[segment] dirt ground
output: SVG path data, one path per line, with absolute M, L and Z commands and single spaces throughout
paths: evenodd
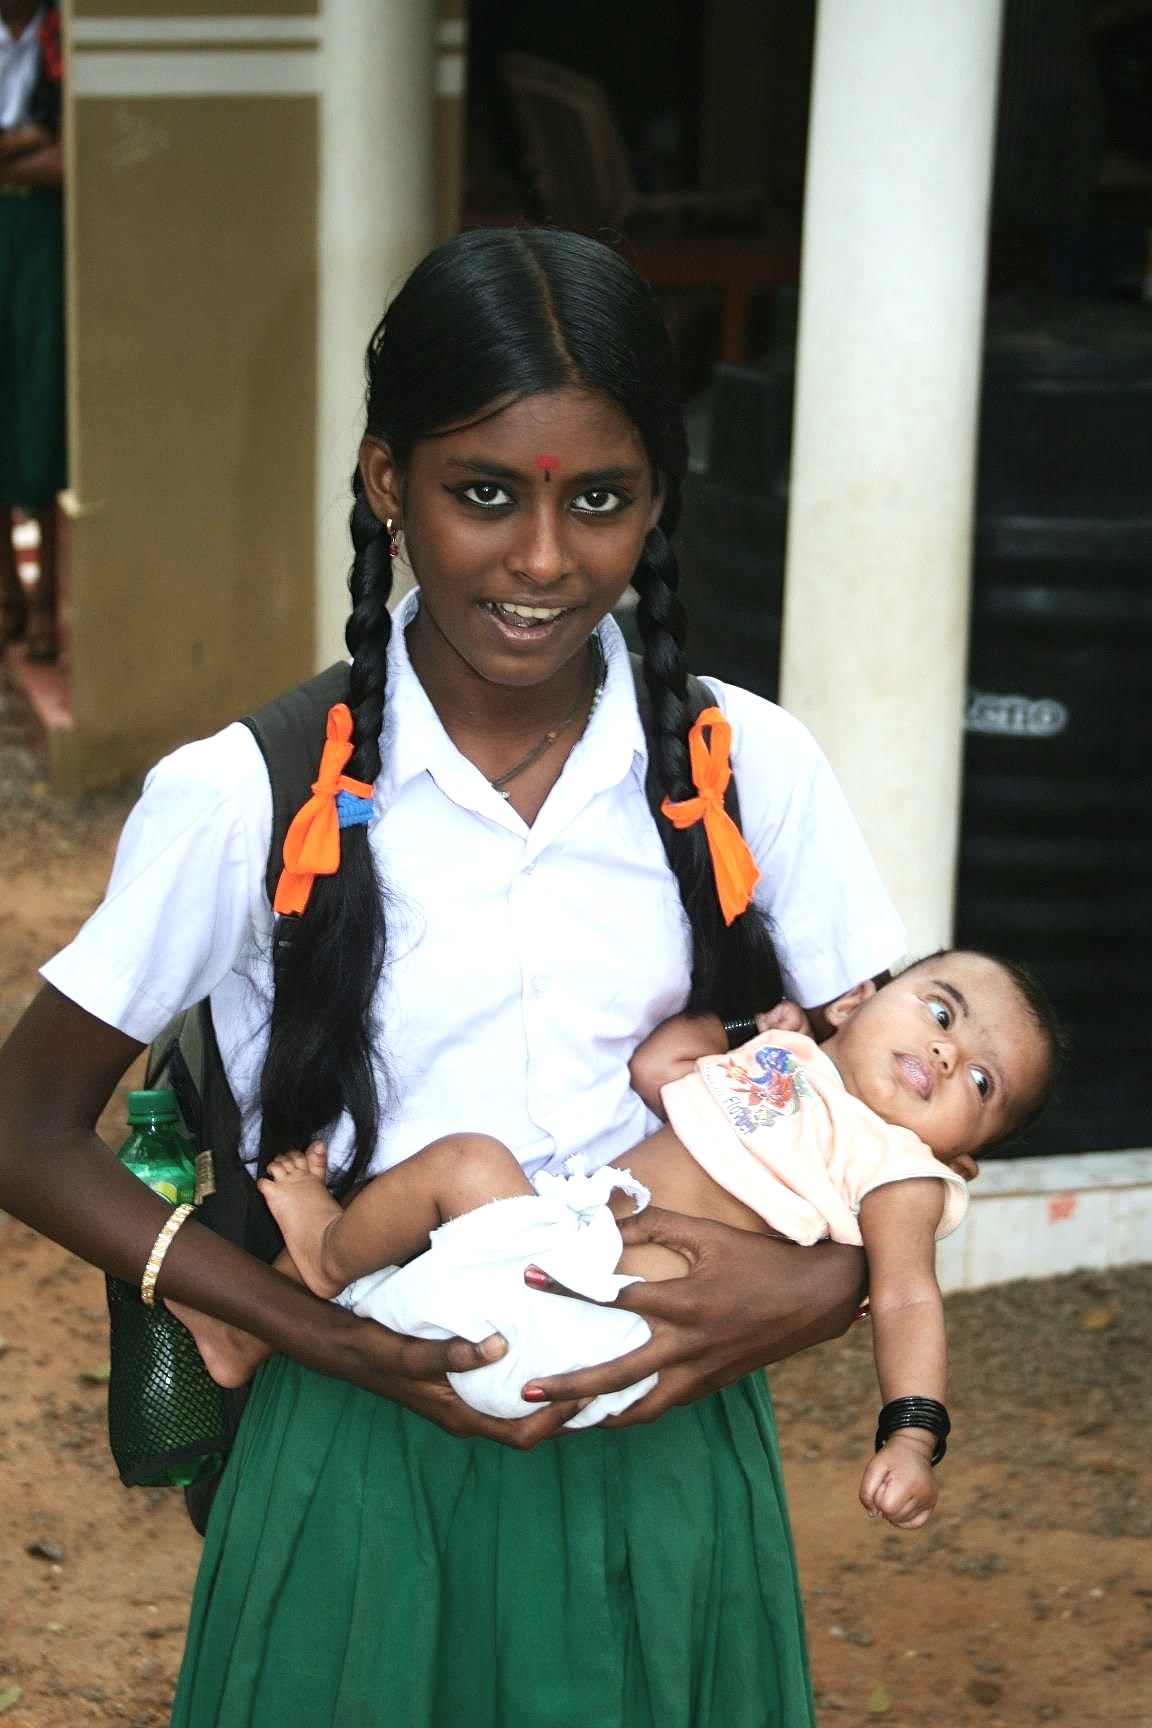
M 877 1723 L 946 1728 L 1031 1728 L 1032 1723 L 1152 1728 L 1152 1504 L 1150 1488 L 1152 1266 L 996 1287 L 947 1299 L 953 1356 L 953 1444 L 941 1471 L 942 1504 L 927 1530 L 906 1536 L 868 1521 L 854 1498 L 876 1411 L 867 1326 L 772 1372 L 801 1564 L 821 1728 Z M 86 1723 L 158 1728 L 166 1721 L 199 1545 L 174 1490 L 121 1489 L 106 1451 L 106 1323 L 101 1276 L 0 1213 L 0 1718 L 17 1728 L 77 1728 Z M 52 797 L 26 747 L 10 691 L 0 696 L 0 1036 L 36 990 L 35 970 L 97 902 L 126 803 L 119 795 L 65 804 Z M 121 1138 L 124 1106 L 115 1099 L 105 1119 L 109 1139 Z

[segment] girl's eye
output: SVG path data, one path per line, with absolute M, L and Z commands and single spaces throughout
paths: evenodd
M 485 509 L 490 509 L 502 507 L 512 502 L 510 495 L 499 484 L 491 482 L 473 484 L 462 490 L 460 495 L 471 503 Z
M 574 508 L 588 514 L 601 515 L 613 514 L 624 508 L 626 502 L 618 492 L 604 488 L 594 488 L 582 493 L 573 502 Z
M 930 1011 L 942 1030 L 946 1030 L 950 1027 L 952 1018 L 950 1010 L 946 1004 L 937 999 L 929 999 L 928 1004 Z
M 985 1071 L 978 1067 L 973 1067 L 970 1072 L 974 1083 L 982 1098 L 987 1098 L 991 1091 L 991 1081 Z

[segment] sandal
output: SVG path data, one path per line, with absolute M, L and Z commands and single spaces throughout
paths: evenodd
M 26 660 L 35 663 L 49 663 L 58 659 L 59 649 L 58 633 L 55 618 L 51 611 L 33 604 L 29 611 L 23 636 Z

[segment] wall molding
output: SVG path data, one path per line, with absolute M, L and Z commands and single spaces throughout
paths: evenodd
M 78 99 L 162 97 L 225 97 L 318 95 L 320 88 L 321 19 L 317 16 L 241 16 L 235 17 L 75 18 L 70 29 L 70 82 Z

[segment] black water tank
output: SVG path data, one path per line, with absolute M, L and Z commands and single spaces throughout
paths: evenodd
M 1141 308 L 1118 306 L 1058 312 L 1013 307 L 990 312 L 980 434 L 956 932 L 957 941 L 1005 953 L 1027 965 L 1054 996 L 1070 1034 L 1072 1059 L 1049 1113 L 1013 1155 L 1152 1145 L 1152 1039 L 1142 1014 L 1145 973 L 1152 960 L 1152 316 Z M 778 425 L 791 396 L 791 361 L 779 358 L 764 368 L 717 368 L 713 392 L 711 460 L 688 478 L 681 546 L 691 627 L 691 663 L 773 696 L 777 689 L 788 456 Z
M 1051 991 L 1067 1024 L 1073 1054 L 1056 1098 L 1028 1150 L 1057 1151 L 1152 1145 L 1152 1052 L 1143 1013 L 1144 971 L 1152 960 L 1152 313 L 1121 306 L 1068 311 L 1028 324 L 1019 312 L 990 324 L 982 399 L 956 939 L 1021 958 Z
M 794 373 L 790 352 L 781 359 L 755 369 L 723 364 L 716 367 L 706 439 L 685 483 L 683 516 L 677 539 L 684 599 L 689 621 L 689 657 L 691 665 L 775 699 L 778 688 Z

